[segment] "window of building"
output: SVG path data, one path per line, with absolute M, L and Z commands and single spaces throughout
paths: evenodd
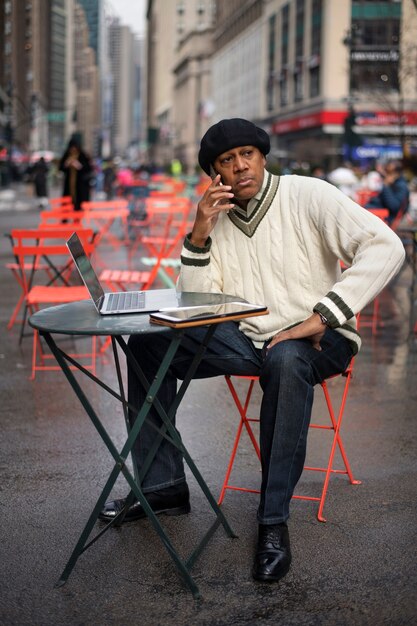
M 377 5 L 370 0 L 353 0 L 352 7 L 352 22 L 348 40 L 348 44 L 350 48 L 351 70 L 351 88 L 356 91 L 365 89 L 393 91 L 398 90 L 399 86 L 398 74 L 401 6 L 392 0 L 381 2 Z
M 308 64 L 309 70 L 309 93 L 310 97 L 315 97 L 319 95 L 320 91 L 320 74 L 321 52 L 322 20 L 322 0 L 313 0 L 312 4 L 311 25 L 311 43 L 310 56 Z
M 310 97 L 312 98 L 318 96 L 320 93 L 320 66 L 318 66 L 314 68 L 310 68 Z
M 283 67 L 288 64 L 288 42 L 289 34 L 288 36 L 289 24 L 289 5 L 287 4 L 282 8 L 281 21 L 281 64 Z
M 303 99 L 303 70 L 304 58 L 303 60 L 304 52 L 304 35 L 305 27 L 304 23 L 305 17 L 305 0 L 296 0 L 296 21 L 295 44 L 295 64 L 293 73 L 294 87 L 294 100 L 299 101 Z
M 385 63 L 379 61 L 375 62 L 367 62 L 354 64 L 352 67 L 352 89 L 357 90 L 361 90 L 366 89 L 380 91 L 398 91 L 399 87 L 398 72 L 398 64 L 394 62 L 389 62 Z
M 293 77 L 294 83 L 294 99 L 297 103 L 303 99 L 303 75 L 301 66 L 297 66 L 294 71 Z
M 276 43 L 276 15 L 274 14 L 269 19 L 268 48 L 268 73 L 267 96 L 267 107 L 268 111 L 272 111 L 274 108 L 275 80 L 275 65 Z
M 288 104 L 288 50 L 289 28 L 289 4 L 287 4 L 282 7 L 281 14 L 281 34 L 280 38 L 281 42 L 280 50 L 281 60 L 281 68 L 279 81 L 280 87 L 280 106 L 284 106 Z
M 296 31 L 295 50 L 296 58 L 299 59 L 303 57 L 304 49 L 304 28 L 305 6 L 305 0 L 297 0 L 296 5 Z
M 285 69 L 281 71 L 280 80 L 280 106 L 284 106 L 288 104 L 288 71 Z

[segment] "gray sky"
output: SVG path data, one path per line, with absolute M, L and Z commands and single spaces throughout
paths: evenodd
M 122 24 L 130 26 L 131 30 L 136 34 L 143 35 L 145 31 L 146 19 L 147 0 L 109 0 L 109 4 L 113 9 L 114 13 L 121 19 Z

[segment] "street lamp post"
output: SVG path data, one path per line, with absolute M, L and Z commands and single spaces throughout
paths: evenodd
M 10 82 L 7 88 L 7 92 L 8 100 L 5 108 L 6 112 L 5 139 L 7 154 L 7 165 L 5 173 L 5 181 L 7 187 L 12 181 L 12 172 L 13 168 L 12 163 L 12 152 L 14 136 L 13 127 L 13 84 Z

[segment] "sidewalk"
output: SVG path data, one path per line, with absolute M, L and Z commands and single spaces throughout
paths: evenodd
M 32 184 L 24 183 L 12 183 L 8 188 L 0 187 L 0 213 L 9 211 L 12 212 L 28 211 L 39 208 L 39 198 L 36 197 Z M 50 197 L 57 197 L 60 193 L 60 189 L 56 187 L 50 190 Z
M 195 565 L 193 571 L 204 599 L 196 604 L 148 521 L 143 520 L 109 532 L 80 557 L 66 585 L 58 590 L 54 586 L 95 503 L 113 463 L 61 372 L 40 373 L 34 382 L 30 381 L 31 338 L 18 345 L 18 328 L 8 333 L 6 323 L 20 290 L 4 266 L 11 256 L 7 245 L 1 245 L 0 277 L 4 292 L 0 312 L 1 336 L 0 363 L 1 491 L 0 496 L 1 528 L 0 613 L 3 626 L 159 626 L 166 623 L 179 626 L 409 626 L 416 621 L 416 488 L 417 344 L 408 334 L 410 267 L 406 267 L 381 298 L 384 326 L 375 339 L 368 328 L 363 329 L 363 347 L 357 359 L 343 424 L 343 438 L 355 476 L 363 483 L 352 487 L 344 476 L 332 476 L 326 508 L 327 524 L 317 522 L 314 503 L 294 501 L 289 525 L 294 559 L 290 572 L 280 583 L 271 585 L 253 582 L 250 573 L 256 537 L 257 495 L 228 492 L 222 508 L 239 538 L 231 540 L 219 529 Z M 238 419 L 223 378 L 193 382 L 184 399 L 178 419 L 183 439 L 215 496 L 219 493 Z M 160 518 L 184 558 L 213 519 L 198 485 L 190 479 L 192 512 L 188 516 Z M 124 421 L 119 408 L 97 389 L 92 395 L 111 435 L 122 440 Z M 37 225 L 38 209 L 19 209 L 2 209 L 1 232 Z M 242 482 L 257 486 L 260 466 L 245 439 L 240 454 L 239 472 Z M 310 434 L 309 454 L 320 455 L 323 439 Z M 115 384 L 113 369 L 101 361 L 99 366 L 111 385 Z M 326 415 L 321 390 L 316 391 L 315 412 Z M 128 492 L 121 479 L 113 490 L 116 498 Z M 310 489 L 320 485 L 317 476 L 303 478 Z M 17 202 L 24 201 L 17 191 Z

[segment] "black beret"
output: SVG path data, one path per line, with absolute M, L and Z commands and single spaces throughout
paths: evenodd
M 249 145 L 257 147 L 263 155 L 267 155 L 270 150 L 270 140 L 268 135 L 264 130 L 247 120 L 239 118 L 223 119 L 209 128 L 201 140 L 200 148 L 198 156 L 198 160 L 201 167 L 206 173 L 210 175 L 210 166 L 220 154 L 237 147 Z

